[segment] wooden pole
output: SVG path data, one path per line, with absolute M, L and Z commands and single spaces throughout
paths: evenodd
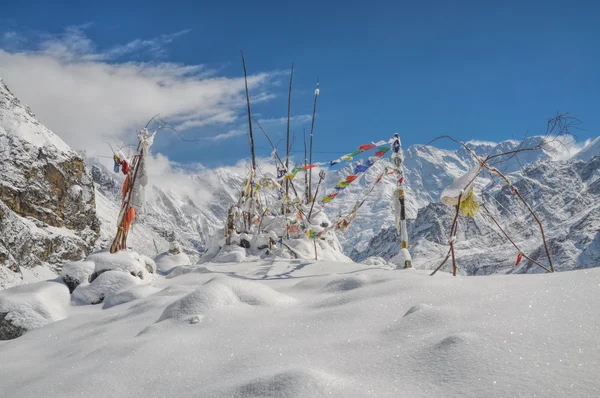
M 431 276 L 435 275 L 442 267 L 446 262 L 451 255 L 453 259 L 453 275 L 456 276 L 456 264 L 454 255 L 453 244 L 455 233 L 456 235 L 458 216 L 459 214 L 460 204 L 462 196 L 462 191 L 459 195 L 455 214 L 451 228 L 450 237 L 450 248 L 448 253 L 442 262 L 430 275 Z
M 305 194 L 304 192 L 305 201 L 307 204 L 310 200 L 309 194 L 308 179 L 308 170 L 304 173 L 305 183 Z M 306 169 L 307 163 L 307 148 L 306 135 L 306 131 L 304 128 L 304 165 Z
M 287 122 L 286 145 L 286 161 L 285 168 L 286 166 L 286 171 L 289 170 L 290 142 L 290 131 L 291 109 L 291 102 L 292 86 L 294 66 L 294 61 L 291 68 L 289 88 L 288 97 L 288 109 Z M 289 197 L 289 181 L 290 180 L 286 179 L 285 186 L 285 192 L 286 198 Z M 285 213 L 289 212 L 289 209 L 285 208 Z
M 246 65 L 243 53 L 241 50 L 241 54 L 242 60 L 244 73 L 245 85 L 246 96 L 247 102 L 248 122 L 249 126 L 249 138 L 250 146 L 252 161 L 252 169 L 256 171 L 256 164 L 254 143 L 253 136 L 251 114 L 251 110 L 249 94 L 247 79 L 247 72 Z M 253 196 L 252 189 L 250 195 Z
M 312 202 L 311 206 L 307 220 L 309 223 L 311 217 L 315 201 L 316 201 L 317 195 L 320 185 L 322 181 L 325 177 L 325 173 L 326 172 L 322 171 L 318 174 L 320 178 L 318 183 L 317 186 L 314 197 L 312 198 Z
M 252 120 L 257 124 L 259 128 L 264 134 L 270 144 L 272 148 L 275 152 L 276 157 L 282 167 L 286 167 L 283 161 L 280 157 L 272 141 L 264 129 L 260 124 L 257 119 L 253 116 L 252 115 Z M 295 195 L 299 198 L 299 196 L 292 181 L 290 181 L 290 184 Z
M 309 164 L 312 164 L 313 144 L 313 138 L 315 121 L 315 117 L 317 104 L 317 100 L 320 92 L 319 87 L 319 82 L 317 78 L 317 82 L 315 91 L 313 111 L 312 117 L 310 137 L 310 155 Z M 310 172 L 309 177 L 309 186 L 308 191 L 310 196 L 312 196 L 312 172 L 308 170 L 306 171 Z

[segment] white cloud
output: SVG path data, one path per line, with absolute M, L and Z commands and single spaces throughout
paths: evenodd
M 259 123 L 264 126 L 269 125 L 283 125 L 287 124 L 287 116 L 283 117 L 263 119 L 259 119 Z M 295 115 L 290 117 L 290 123 L 294 125 L 300 125 L 304 123 L 310 122 L 312 119 L 312 115 L 308 114 L 303 114 L 301 115 Z
M 213 137 L 211 137 L 211 140 L 216 141 L 239 136 L 246 134 L 246 131 L 236 129 L 232 130 L 229 130 L 229 131 L 225 133 L 219 134 Z
M 554 160 L 560 160 L 558 161 L 566 160 L 570 159 L 582 150 L 585 146 L 589 144 L 589 140 L 583 142 L 579 142 L 571 135 L 562 135 L 549 140 L 545 146 L 545 147 L 551 154 Z
M 184 65 L 168 63 L 115 62 L 115 57 L 140 51 L 160 52 L 165 45 L 188 31 L 183 31 L 147 40 L 140 39 L 100 52 L 92 41 L 83 34 L 81 28 L 73 27 L 58 36 L 46 36 L 33 50 L 0 50 L 0 71 L 5 82 L 22 101 L 30 106 L 41 122 L 58 134 L 75 149 L 86 149 L 90 155 L 106 154 L 106 142 L 130 142 L 135 140 L 135 131 L 144 125 L 150 117 L 158 113 L 185 134 L 186 129 L 210 126 L 223 126 L 211 129 L 212 135 L 238 119 L 245 111 L 244 78 L 208 77 L 212 72 L 201 65 Z M 274 96 L 267 90 L 275 73 L 260 73 L 248 77 L 248 85 L 256 95 L 255 101 L 266 101 Z M 215 137 L 205 133 L 206 139 L 223 139 L 235 135 L 230 131 Z
M 497 142 L 480 140 L 470 140 L 466 142 L 466 144 L 470 144 L 476 146 L 495 146 L 499 144 Z

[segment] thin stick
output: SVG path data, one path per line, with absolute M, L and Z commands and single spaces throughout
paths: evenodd
M 316 242 L 316 238 L 314 241 L 313 239 L 314 246 L 315 256 L 315 260 L 318 260 L 317 251 Z
M 313 139 L 315 119 L 316 110 L 317 104 L 317 100 L 320 92 L 319 89 L 319 81 L 317 78 L 317 82 L 315 92 L 313 112 L 312 117 L 310 137 L 310 159 L 309 161 L 311 165 L 312 163 L 313 145 Z M 309 175 L 309 186 L 308 190 L 310 195 L 312 196 L 312 170 Z
M 264 129 L 253 115 L 252 118 L 259 128 L 264 134 L 271 146 L 281 166 L 285 168 L 285 165 L 283 161 L 276 150 L 276 148 L 272 141 Z M 297 198 L 299 198 L 299 196 L 297 192 L 294 184 L 293 181 L 290 181 L 290 184 L 294 193 Z
M 291 108 L 291 102 L 292 86 L 294 66 L 294 61 L 291 68 L 289 89 L 288 98 L 288 108 L 287 123 L 286 146 L 286 170 L 289 169 L 290 142 L 290 130 Z M 286 196 L 289 195 L 289 180 L 286 178 L 285 189 Z M 285 209 L 286 213 L 288 212 L 288 209 Z
M 307 204 L 310 201 L 308 187 L 308 172 L 304 172 L 305 184 L 305 200 Z M 304 165 L 306 169 L 307 163 L 307 148 L 306 135 L 306 131 L 304 127 Z
M 482 204 L 488 215 L 494 223 L 507 239 L 518 251 L 525 258 L 530 261 L 534 264 L 540 267 L 549 273 L 552 271 L 550 270 L 537 261 L 533 259 L 524 253 L 510 237 L 503 228 L 502 228 L 494 217 L 484 204 Z
M 317 195 L 320 185 L 322 181 L 325 177 L 325 172 L 323 171 L 322 170 L 319 174 L 320 179 L 317 185 L 314 197 L 313 197 L 311 206 L 308 217 L 308 222 L 310 222 L 310 220 L 314 206 L 315 200 L 316 202 Z
M 250 147 L 252 159 L 252 169 L 256 171 L 256 163 L 254 145 L 252 126 L 251 117 L 251 110 L 249 94 L 247 79 L 247 71 L 244 56 L 242 51 L 240 51 L 242 59 L 244 74 L 247 105 L 248 114 L 249 134 Z M 250 195 L 253 195 L 252 190 Z
M 451 254 L 453 258 L 453 274 L 455 277 L 455 271 L 456 265 L 454 256 L 453 245 L 453 238 L 457 229 L 457 223 L 459 212 L 460 207 L 460 203 L 462 196 L 462 191 L 459 195 L 456 210 L 455 216 L 451 227 L 450 238 L 450 248 L 448 253 L 445 258 L 442 262 L 430 275 L 431 276 L 435 275 L 435 274 L 446 262 Z
M 520 193 L 510 182 L 507 177 L 495 168 L 491 167 L 484 162 L 483 164 L 489 171 L 494 173 L 500 176 L 508 185 L 512 187 L 513 192 L 521 201 L 525 205 L 529 212 L 538 224 L 542 237 L 543 243 L 549 263 L 551 272 L 554 272 L 554 269 L 546 239 L 543 226 L 536 214 L 525 199 L 524 199 Z
M 454 233 L 451 237 L 450 244 L 450 249 L 452 257 L 453 271 L 453 276 L 456 276 L 457 267 L 456 262 L 454 247 L 454 237 L 456 234 L 458 225 L 456 216 L 457 218 L 460 208 L 460 196 L 462 195 L 459 195 L 459 200 L 456 206 L 456 211 L 455 222 L 456 224 L 454 229 Z

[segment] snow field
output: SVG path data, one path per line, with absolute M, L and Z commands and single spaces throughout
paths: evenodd
M 600 392 L 596 376 L 600 366 L 600 347 L 597 336 L 600 329 L 600 315 L 594 306 L 600 287 L 600 270 L 595 269 L 544 275 L 504 275 L 480 277 L 452 277 L 444 272 L 430 278 L 427 272 L 415 270 L 390 270 L 390 266 L 302 260 L 277 260 L 238 264 L 208 263 L 200 267 L 176 267 L 167 277 L 157 276 L 147 285 L 133 285 L 111 297 L 128 296 L 134 300 L 120 304 L 69 307 L 67 319 L 30 331 L 16 340 L 0 342 L 0 359 L 6 376 L 0 380 L 0 390 L 12 397 L 60 396 L 119 397 L 143 396 L 214 397 L 270 396 L 274 397 L 357 396 L 423 397 L 506 396 L 597 396 Z

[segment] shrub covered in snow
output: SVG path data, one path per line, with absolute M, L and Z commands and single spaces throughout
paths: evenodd
M 266 214 L 246 231 L 230 231 L 228 239 L 223 228 L 210 238 L 200 263 L 210 262 L 225 263 L 251 261 L 263 258 L 308 259 L 351 261 L 348 257 L 343 254 L 341 246 L 335 232 L 335 226 L 317 204 L 314 208 L 309 222 L 307 216 L 310 212 L 310 205 L 296 204 L 297 209 L 285 215 L 272 215 Z

